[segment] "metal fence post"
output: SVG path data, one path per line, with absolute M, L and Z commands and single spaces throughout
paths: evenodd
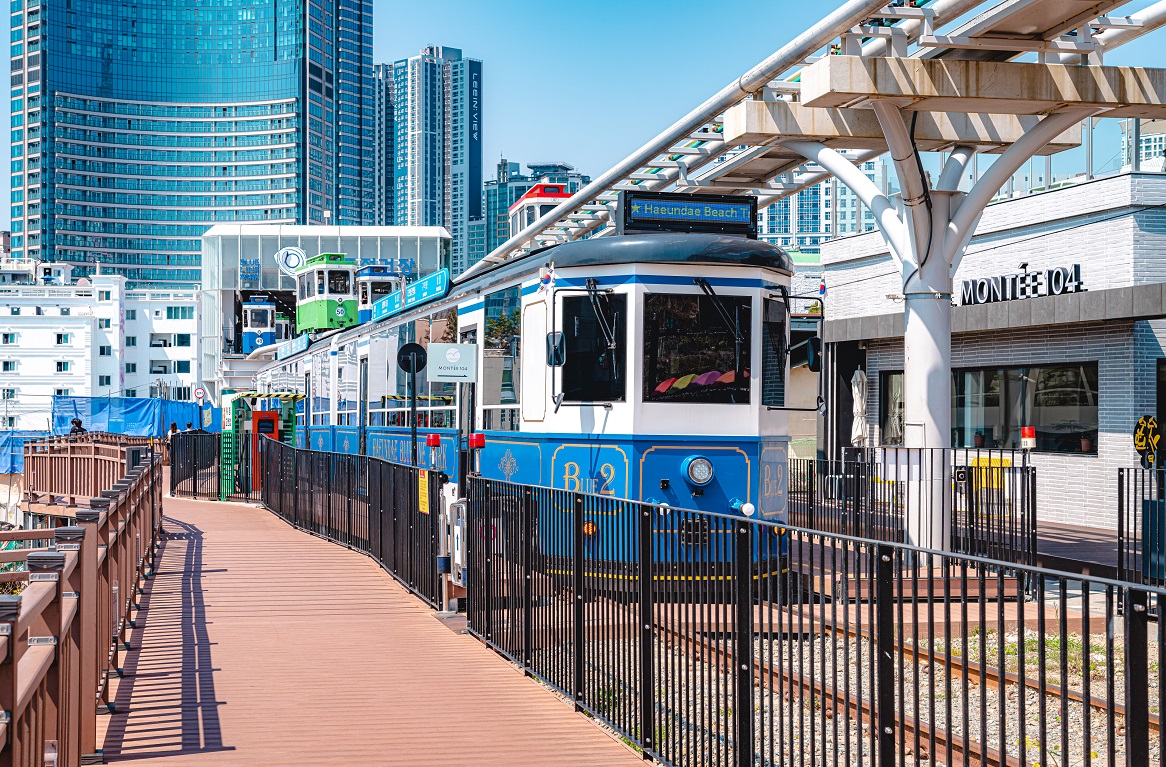
M 744 520 L 733 522 L 736 528 L 735 575 L 737 603 L 736 608 L 736 631 L 734 657 L 736 661 L 736 702 L 734 708 L 736 752 L 736 764 L 740 767 L 752 767 L 754 760 L 753 738 L 754 722 L 753 687 L 753 620 L 752 573 L 753 525 Z
M 895 726 L 894 653 L 895 649 L 893 589 L 894 569 L 894 550 L 875 544 L 873 549 L 876 583 L 875 625 L 876 641 L 875 719 L 877 728 L 878 751 L 877 766 L 882 767 L 892 767 L 895 762 Z
M 1148 684 L 1147 631 L 1149 607 L 1149 593 L 1127 588 L 1125 595 L 1125 684 L 1126 766 L 1133 767 L 1149 764 L 1149 703 Z
M 1117 579 L 1124 582 L 1128 580 L 1126 573 L 1126 532 L 1125 528 L 1126 512 L 1125 491 L 1126 485 L 1124 468 L 1118 468 L 1118 524 L 1117 528 L 1118 550 L 1118 570 Z
M 639 583 L 640 651 L 639 655 L 640 673 L 640 745 L 644 752 L 656 751 L 654 724 L 655 677 L 653 664 L 654 646 L 654 617 L 653 588 L 654 584 L 653 557 L 652 507 L 640 505 L 639 526 L 639 561 L 638 565 Z
M 581 494 L 573 493 L 574 529 L 572 544 L 574 608 L 573 624 L 574 642 L 574 703 L 576 711 L 583 711 L 585 654 L 584 651 L 584 614 L 583 591 L 584 583 L 582 542 L 583 536 L 583 515 L 584 499 Z
M 531 486 L 523 486 L 523 514 L 521 539 L 522 543 L 523 600 L 523 664 L 526 675 L 531 675 L 533 648 L 533 606 L 532 553 L 534 533 L 534 494 Z
M 482 490 L 481 501 L 485 507 L 485 516 L 481 520 L 481 532 L 480 537 L 483 552 L 481 566 L 484 573 L 482 580 L 482 607 L 484 611 L 485 637 L 488 644 L 495 645 L 492 634 L 493 624 L 493 557 L 494 539 L 497 533 L 497 526 L 494 521 L 494 496 L 491 480 L 482 480 Z

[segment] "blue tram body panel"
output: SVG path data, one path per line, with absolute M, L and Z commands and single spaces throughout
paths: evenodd
M 699 437 L 606 436 L 488 431 L 481 459 L 481 472 L 484 477 L 567 490 L 727 514 L 734 513 L 734 503 L 753 503 L 761 519 L 778 522 L 786 520 L 788 439 L 777 438 Z M 688 482 L 683 463 L 690 457 L 705 457 L 713 466 L 713 479 L 701 487 Z

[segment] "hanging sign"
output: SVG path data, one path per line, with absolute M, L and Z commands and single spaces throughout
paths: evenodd
M 305 251 L 298 247 L 293 246 L 289 246 L 281 249 L 275 253 L 274 259 L 279 269 L 283 274 L 294 278 L 296 275 L 296 271 L 306 263 L 307 257 Z
M 1080 265 L 1066 266 L 999 276 L 977 278 L 962 281 L 961 305 L 966 306 L 1065 294 L 1085 292 L 1080 275 Z
M 445 268 L 428 275 L 424 278 L 408 284 L 401 289 L 382 298 L 372 304 L 371 311 L 371 319 L 375 321 L 391 317 L 425 301 L 444 296 L 449 286 L 449 271 Z
M 1156 464 L 1156 457 L 1161 436 L 1159 426 L 1154 416 L 1146 415 L 1138 419 L 1133 433 L 1134 447 L 1141 457 L 1143 468 L 1154 468 Z
M 477 346 L 473 344 L 454 344 L 432 343 L 428 348 L 430 363 L 427 368 L 427 380 L 431 382 L 459 382 L 468 383 L 477 381 Z
M 418 472 L 418 495 L 419 509 L 420 513 L 426 514 L 430 514 L 429 493 L 429 479 L 427 471 L 422 470 Z

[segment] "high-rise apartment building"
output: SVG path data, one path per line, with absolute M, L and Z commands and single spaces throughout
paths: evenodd
M 394 151 L 395 133 L 393 87 L 393 64 L 375 64 L 373 72 L 374 133 L 373 148 L 374 224 L 379 226 L 392 225 L 394 221 Z
M 452 238 L 452 269 L 456 275 L 468 267 L 469 223 L 481 218 L 482 162 L 482 65 L 479 60 L 463 58 L 461 50 L 442 46 L 427 46 L 419 55 L 395 62 L 393 67 L 394 129 L 394 224 L 414 226 L 445 226 Z
M 497 164 L 495 178 L 484 183 L 482 193 L 482 221 L 471 223 L 467 268 L 500 246 L 511 236 L 509 212 L 512 205 L 537 183 L 561 184 L 567 194 L 573 194 L 591 181 L 590 177 L 577 172 L 573 166 L 565 163 L 528 163 L 529 174 L 521 174 L 520 164 L 502 158 Z
M 194 287 L 199 283 L 200 235 L 216 222 L 372 223 L 375 200 L 364 148 L 372 142 L 371 0 L 228 0 L 177 7 L 173 0 L 42 0 L 36 4 L 13 0 L 11 20 L 12 174 L 12 256 L 73 263 L 75 276 L 88 275 L 100 262 L 104 272 L 126 276 L 132 286 Z
M 876 223 L 873 215 L 849 188 L 832 180 L 827 180 L 804 189 L 769 205 L 759 213 L 759 238 L 788 249 L 795 249 L 806 253 L 817 254 L 821 243 L 833 238 L 876 229 Z M 886 166 L 882 162 L 870 161 L 859 166 L 865 175 L 886 191 L 889 182 Z

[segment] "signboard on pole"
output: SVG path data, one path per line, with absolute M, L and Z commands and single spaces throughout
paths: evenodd
M 1135 449 L 1142 458 L 1142 466 L 1147 469 L 1156 467 L 1156 457 L 1161 436 L 1160 430 L 1155 417 L 1150 415 L 1144 415 L 1137 421 L 1133 434 Z
M 194 391 L 194 398 L 202 400 L 205 396 L 205 390 L 201 387 L 197 387 Z
M 428 350 L 434 358 L 427 368 L 427 381 L 434 382 L 471 383 L 477 381 L 477 344 L 457 344 L 431 343 Z

